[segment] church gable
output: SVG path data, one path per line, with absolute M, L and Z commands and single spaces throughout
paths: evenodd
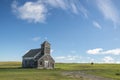
M 53 58 L 49 55 L 45 55 L 41 57 L 38 61 L 45 60 L 43 61 L 48 61 L 55 62 Z
M 41 57 L 38 61 L 38 68 L 41 69 L 45 68 L 48 69 L 53 69 L 54 68 L 54 64 L 55 62 L 51 56 L 49 55 L 45 55 Z M 45 67 L 42 67 L 43 66 Z

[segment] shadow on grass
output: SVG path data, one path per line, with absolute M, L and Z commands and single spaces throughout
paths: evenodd
M 61 71 L 64 70 L 60 68 L 48 69 L 41 69 L 33 68 L 29 68 L 17 67 L 1 67 L 0 70 L 22 70 L 20 69 L 24 70 L 29 69 L 33 70 L 31 69 L 42 70 L 53 70 L 57 71 Z
M 23 69 L 25 68 L 19 67 L 1 67 L 0 70 L 3 69 Z

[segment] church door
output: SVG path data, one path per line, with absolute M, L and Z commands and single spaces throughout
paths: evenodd
M 44 62 L 44 67 L 47 68 L 49 67 L 49 62 L 47 61 Z

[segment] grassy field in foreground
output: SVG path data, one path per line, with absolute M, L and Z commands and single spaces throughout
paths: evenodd
M 80 79 L 81 78 L 76 78 L 62 75 L 61 73 L 65 71 L 83 71 L 89 74 L 90 74 L 106 77 L 111 78 L 115 80 L 120 80 L 120 64 L 96 64 L 92 65 L 88 64 L 84 64 L 70 63 L 56 63 L 55 68 L 54 70 L 46 70 L 30 69 L 22 69 L 21 67 L 21 63 L 19 62 L 0 62 L 0 80 L 82 80 L 82 78 Z
M 66 70 L 78 70 L 86 72 L 86 73 L 95 75 L 109 78 L 116 80 L 120 80 L 120 64 L 93 64 L 95 65 L 87 64 L 56 64 L 56 67 L 59 68 Z

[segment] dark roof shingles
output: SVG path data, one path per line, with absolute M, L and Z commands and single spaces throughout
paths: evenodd
M 38 51 L 39 53 L 41 49 L 40 48 L 38 49 L 32 49 L 23 56 L 24 57 L 35 57 L 33 56 L 37 55 Z

